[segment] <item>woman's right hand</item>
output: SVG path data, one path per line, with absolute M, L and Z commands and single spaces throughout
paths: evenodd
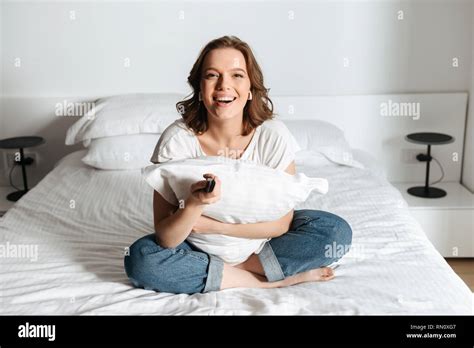
M 192 184 L 190 188 L 191 194 L 188 199 L 193 203 L 197 205 L 202 205 L 211 204 L 216 202 L 220 200 L 221 182 L 218 177 L 209 173 L 203 175 L 204 178 L 213 178 L 215 181 L 215 186 L 212 192 L 207 193 L 203 190 L 206 186 L 208 180 L 202 180 Z

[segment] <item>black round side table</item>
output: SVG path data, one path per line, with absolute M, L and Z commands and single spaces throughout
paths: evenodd
M 437 188 L 429 187 L 429 181 L 430 163 L 432 159 L 431 154 L 431 145 L 439 145 L 448 144 L 454 142 L 454 138 L 452 136 L 440 133 L 420 132 L 422 133 L 414 133 L 406 135 L 406 140 L 413 143 L 419 144 L 423 144 L 428 146 L 427 151 L 427 155 L 421 160 L 426 162 L 426 167 L 425 186 L 419 186 L 410 188 L 406 191 L 414 196 L 426 198 L 439 198 L 443 197 L 447 194 L 444 190 Z
M 20 152 L 20 162 L 22 166 L 22 174 L 23 178 L 24 190 L 14 192 L 7 195 L 7 199 L 10 201 L 18 201 L 22 196 L 28 192 L 27 178 L 26 174 L 25 161 L 23 149 L 25 148 L 37 146 L 46 142 L 42 137 L 36 136 L 24 136 L 22 137 L 17 137 L 0 140 L 0 148 L 9 149 L 14 149 L 19 148 Z

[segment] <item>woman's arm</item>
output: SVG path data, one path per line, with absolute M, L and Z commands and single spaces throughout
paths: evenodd
M 293 217 L 294 210 L 291 211 L 279 219 L 274 221 L 256 223 L 242 224 L 223 223 L 204 216 L 200 217 L 193 229 L 195 232 L 216 233 L 237 237 L 253 239 L 272 238 L 280 236 L 289 230 Z M 293 176 L 296 172 L 294 160 L 287 168 L 285 171 Z
M 176 209 L 176 207 L 167 202 L 158 192 L 154 191 L 154 197 L 153 201 L 154 207 L 154 223 L 156 242 L 164 248 L 174 248 L 183 242 L 187 237 L 196 221 L 201 215 L 203 210 L 202 206 L 198 204 L 191 198 L 186 201 L 183 209 Z
M 190 186 L 191 195 L 187 198 L 183 209 L 179 209 L 166 201 L 158 192 L 154 191 L 154 197 L 153 201 L 154 209 L 154 223 L 156 240 L 159 245 L 165 248 L 175 248 L 185 240 L 191 232 L 193 227 L 201 216 L 205 205 L 213 203 L 220 199 L 220 181 L 217 176 L 210 174 L 204 174 L 204 177 L 211 177 L 215 179 L 216 185 L 213 192 L 207 193 L 202 190 L 206 185 L 206 180 L 198 181 Z
M 256 223 L 244 224 L 222 224 L 222 230 L 221 234 L 237 237 L 253 239 L 270 238 L 274 238 L 282 235 L 288 231 L 290 227 L 293 217 L 293 210 L 292 210 L 281 218 L 277 220 L 273 221 Z

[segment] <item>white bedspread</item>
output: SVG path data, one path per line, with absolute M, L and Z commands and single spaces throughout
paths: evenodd
M 352 250 L 340 261 L 335 271 L 336 278 L 328 282 L 307 283 L 280 289 L 232 289 L 204 294 L 176 295 L 133 288 L 126 277 L 123 267 L 123 256 L 125 248 L 138 238 L 153 231 L 152 206 L 152 189 L 141 178 L 140 171 L 102 171 L 89 168 L 79 161 L 84 152 L 77 152 L 70 155 L 39 184 L 18 202 L 0 221 L 0 243 L 5 247 L 38 246 L 37 261 L 26 258 L 0 257 L 0 314 L 277 314 L 472 314 L 472 293 L 429 242 L 419 226 L 410 215 L 400 194 L 381 177 L 368 170 L 338 166 L 312 167 L 308 165 L 296 167 L 309 176 L 326 177 L 329 181 L 329 192 L 324 196 L 315 194 L 296 209 L 308 208 L 326 210 L 344 217 L 352 226 L 354 233 Z

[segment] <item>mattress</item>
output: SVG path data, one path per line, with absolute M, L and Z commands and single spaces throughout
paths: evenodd
M 127 247 L 140 237 L 153 232 L 152 190 L 141 177 L 140 171 L 104 171 L 91 168 L 80 162 L 85 151 L 77 151 L 67 156 L 36 186 L 10 209 L 0 221 L 0 241 L 4 252 L 0 262 L 0 314 L 31 315 L 57 314 L 146 315 L 168 314 L 175 315 L 318 314 L 324 315 L 337 314 L 472 314 L 472 293 L 429 242 L 419 225 L 411 216 L 399 192 L 372 166 L 357 168 L 336 165 L 312 166 L 310 159 L 298 159 L 296 170 L 310 176 L 328 178 L 330 191 L 324 196 L 313 194 L 295 209 L 318 209 L 332 212 L 346 219 L 353 228 L 353 245 L 348 254 L 338 262 L 335 269 L 336 277 L 330 281 L 299 284 L 291 287 L 274 289 L 253 289 L 239 288 L 194 295 L 161 293 L 132 287 L 124 271 L 123 257 Z

